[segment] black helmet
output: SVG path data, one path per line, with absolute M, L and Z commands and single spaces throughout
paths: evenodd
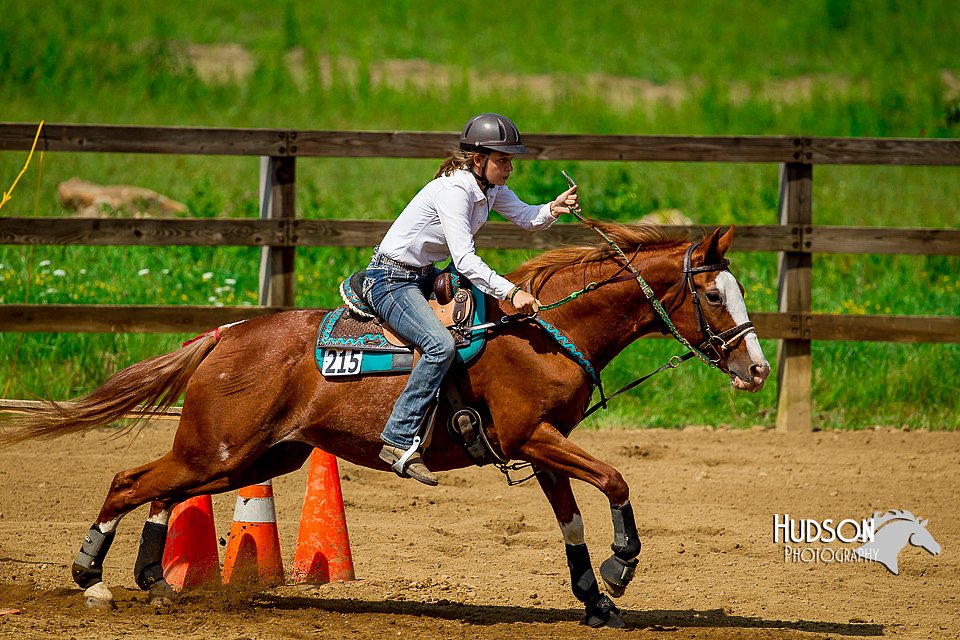
M 519 130 L 511 120 L 502 115 L 491 113 L 486 113 L 475 116 L 464 127 L 460 137 L 460 148 L 465 151 L 475 151 L 483 152 L 498 151 L 508 154 L 520 154 L 527 153 L 527 149 L 521 142 Z

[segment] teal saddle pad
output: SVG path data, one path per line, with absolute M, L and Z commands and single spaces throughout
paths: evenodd
M 334 377 L 373 374 L 409 373 L 413 366 L 413 347 L 396 346 L 388 342 L 378 319 L 364 317 L 355 313 L 345 304 L 324 315 L 318 330 L 315 353 L 316 363 L 321 373 L 326 377 Z M 476 358 L 485 343 L 486 330 L 479 329 L 463 334 L 451 330 L 457 344 L 456 363 L 465 364 Z M 467 326 L 479 325 L 486 321 L 486 295 L 470 283 L 474 301 L 473 317 Z

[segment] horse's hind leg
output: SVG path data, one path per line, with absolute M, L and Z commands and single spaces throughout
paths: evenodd
M 297 442 L 289 442 L 272 447 L 244 470 L 230 476 L 221 477 L 206 484 L 185 490 L 183 495 L 152 501 L 148 518 L 144 525 L 134 571 L 137 584 L 142 589 L 150 591 L 150 603 L 164 605 L 176 599 L 176 593 L 164 579 L 161 563 L 168 530 L 167 525 L 172 507 L 187 497 L 220 493 L 260 482 L 299 469 L 310 455 L 313 446 Z
M 161 458 L 137 468 L 118 473 L 114 478 L 97 519 L 86 535 L 72 568 L 73 579 L 85 592 L 87 606 L 93 608 L 111 608 L 113 596 L 103 581 L 103 563 L 113 541 L 118 524 L 126 514 L 145 503 L 153 500 L 162 489 L 155 478 L 183 478 L 183 472 L 177 473 L 177 464 L 170 453 Z M 196 483 L 203 483 L 207 478 L 201 478 Z

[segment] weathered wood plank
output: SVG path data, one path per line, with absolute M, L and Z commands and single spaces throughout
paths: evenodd
M 805 329 L 809 330 L 810 337 L 815 340 L 860 341 L 873 341 L 907 343 L 960 343 L 960 317 L 938 316 L 865 316 L 814 314 L 804 319 Z
M 960 140 L 951 139 L 853 138 L 835 138 L 800 136 L 633 136 L 558 134 L 528 134 L 523 137 L 534 158 L 548 160 L 617 160 L 739 162 L 788 162 L 850 164 L 960 165 Z M 457 132 L 376 131 L 332 131 L 112 125 L 46 123 L 38 147 L 47 151 L 282 156 L 438 158 L 446 156 L 457 143 Z M 0 123 L 0 150 L 29 150 L 36 130 L 36 123 Z
M 225 324 L 285 310 L 281 307 L 226 307 L 127 305 L 8 305 L 0 305 L 0 331 L 21 332 L 62 332 L 199 333 Z M 876 341 L 911 343 L 947 343 L 960 342 L 960 317 L 938 316 L 850 316 L 823 314 L 808 314 L 797 321 L 788 313 L 754 312 L 750 315 L 761 339 L 792 339 L 801 331 L 813 340 Z
M 804 137 L 804 162 L 816 164 L 910 165 L 960 165 L 960 139 L 849 138 Z
M 757 334 L 760 339 L 789 339 L 798 337 L 800 329 L 798 323 L 791 319 L 790 314 L 782 313 L 760 312 L 750 312 L 749 316 L 755 327 Z
M 803 251 L 813 253 L 848 253 L 938 255 L 960 255 L 960 229 L 908 228 L 844 227 L 818 226 L 806 226 L 803 230 Z
M 524 143 L 530 150 L 532 157 L 544 160 L 600 160 L 722 162 L 780 162 L 799 161 L 802 156 L 802 143 L 800 138 L 789 136 L 759 137 L 741 136 L 648 136 L 581 135 L 563 134 L 533 134 L 524 136 Z
M 442 158 L 448 156 L 458 145 L 459 133 L 390 131 L 300 131 L 292 132 L 289 151 L 296 156 L 335 157 L 356 157 L 413 158 Z
M 284 306 L 291 307 L 295 305 L 295 268 L 296 248 L 294 244 L 280 247 L 264 247 L 261 252 L 260 270 L 259 303 L 265 306 Z M 287 221 L 288 225 L 295 219 L 295 191 L 296 157 L 275 157 L 267 159 L 262 183 L 261 218 Z
M 277 307 L 254 307 L 161 306 L 145 305 L 110 305 L 6 304 L 0 306 L 0 331 L 25 332 L 76 332 L 80 333 L 97 332 L 165 333 L 202 332 L 214 327 L 284 310 Z
M 251 246 L 285 244 L 287 236 L 286 226 L 289 222 L 280 220 L 155 218 L 135 219 L 119 219 L 59 218 L 0 218 L 0 244 L 110 245 L 191 246 L 222 245 Z
M 162 333 L 201 332 L 224 324 L 286 310 L 282 307 L 218 307 L 194 306 L 109 305 L 0 304 L 0 331 L 23 332 L 101 332 Z M 752 313 L 751 317 L 761 338 L 768 339 L 790 337 L 791 323 L 789 315 L 774 313 Z
M 371 247 L 381 239 L 391 224 L 392 220 L 212 219 L 168 218 L 129 219 L 51 218 L 0 218 L 0 244 L 199 246 L 318 246 Z M 793 251 L 805 253 L 835 253 L 960 255 L 960 230 L 949 229 L 763 225 L 736 225 L 734 251 Z M 578 224 L 562 223 L 542 232 L 525 232 L 512 224 L 493 222 L 485 226 L 477 236 L 477 247 L 488 248 L 541 250 L 567 245 L 595 242 L 597 236 L 591 230 Z M 663 226 L 669 232 L 688 232 L 695 238 L 710 233 L 714 226 Z
M 812 402 L 811 398 L 812 376 L 811 344 L 808 336 L 801 328 L 800 335 L 781 341 L 778 350 L 778 409 L 776 426 L 779 431 L 812 431 Z M 781 253 L 779 265 L 779 310 L 788 315 L 795 324 L 799 317 L 809 313 L 812 293 L 811 280 L 812 255 L 793 250 Z M 796 163 L 788 163 L 781 167 L 779 204 L 781 225 L 804 228 L 812 224 L 812 166 Z
M 89 125 L 45 123 L 36 149 L 47 151 L 135 153 L 178 154 L 255 155 L 287 155 L 288 130 L 276 129 L 258 129 L 108 125 Z M 0 123 L 0 150 L 29 150 L 37 130 L 37 123 Z
M 802 144 L 799 138 L 786 136 L 777 137 L 705 136 L 614 136 L 551 134 L 525 134 L 524 141 L 530 152 L 525 158 L 545 160 L 620 160 L 687 161 L 774 162 L 796 161 L 802 157 Z M 458 133 L 378 131 L 297 131 L 292 134 L 291 152 L 299 156 L 353 157 L 407 157 L 430 158 L 447 156 L 458 144 Z

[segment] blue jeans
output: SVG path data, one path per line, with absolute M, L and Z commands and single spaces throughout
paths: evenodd
M 437 271 L 434 267 L 417 270 L 402 268 L 394 264 L 387 264 L 375 254 L 365 273 L 363 296 L 380 318 L 399 335 L 416 346 L 421 354 L 400 397 L 395 404 L 389 419 L 381 435 L 381 440 L 390 445 L 407 449 L 411 447 L 425 415 L 441 386 L 444 377 L 454 359 L 456 351 L 453 337 L 437 318 L 427 302 Z

